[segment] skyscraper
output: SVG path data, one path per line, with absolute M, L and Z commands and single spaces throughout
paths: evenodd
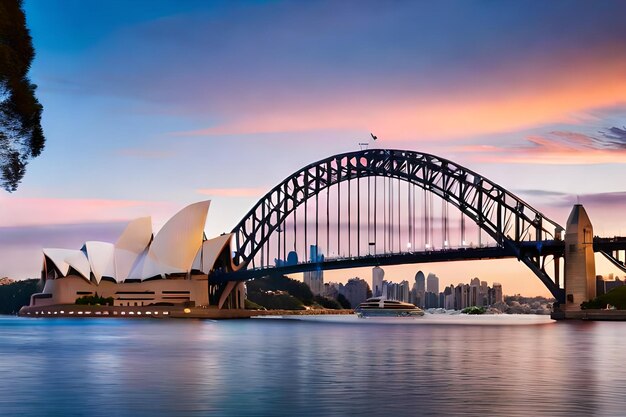
M 377 266 L 372 269 L 372 295 L 377 298 L 383 294 L 383 290 L 384 270 Z
M 414 296 L 414 302 L 416 306 L 423 308 L 425 307 L 425 294 L 426 290 L 425 283 L 425 276 L 422 271 L 418 271 L 415 276 L 415 282 L 414 287 L 415 291 Z
M 403 280 L 399 285 L 399 301 L 408 302 L 409 302 L 409 282 L 405 280 Z
M 481 283 L 479 278 L 475 277 L 470 282 L 470 296 L 469 306 L 482 306 L 482 300 L 480 294 Z
M 443 308 L 451 310 L 455 309 L 455 288 L 453 285 L 449 285 L 451 286 L 445 288 L 444 291 L 444 303 Z
M 489 305 L 488 298 L 488 283 L 485 281 L 481 281 L 480 284 L 480 292 L 479 296 L 482 301 L 482 306 L 486 306 Z
M 467 284 L 460 284 L 461 288 L 461 301 L 459 309 L 463 309 L 467 307 L 471 306 L 470 301 L 470 286 Z
M 315 269 L 317 270 L 304 272 L 303 277 L 304 283 L 308 285 L 314 295 L 319 295 L 323 293 L 324 289 L 323 270 L 319 269 Z M 310 262 L 314 263 L 319 262 L 323 262 L 324 256 L 321 251 L 317 245 L 310 245 Z
M 420 291 L 425 292 L 426 288 L 425 283 L 425 276 L 423 272 L 422 271 L 418 271 L 415 276 L 415 282 L 417 286 L 417 291 Z
M 495 283 L 494 281 L 493 286 L 493 288 L 495 292 L 495 303 L 503 302 L 503 298 L 502 285 L 499 283 Z
M 427 279 L 426 278 L 427 289 L 426 287 L 427 292 L 429 292 L 437 294 L 439 293 L 439 278 L 433 273 L 429 273 Z

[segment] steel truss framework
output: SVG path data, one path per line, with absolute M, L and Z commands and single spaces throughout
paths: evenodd
M 552 251 L 548 254 L 542 253 L 542 247 L 562 246 L 563 227 L 546 217 L 540 212 L 504 188 L 476 173 L 451 161 L 433 155 L 403 150 L 370 149 L 332 156 L 311 164 L 292 174 L 266 194 L 246 215 L 232 231 L 234 235 L 234 263 L 241 269 L 254 268 L 254 257 L 275 232 L 279 232 L 286 219 L 294 210 L 330 187 L 341 182 L 370 177 L 387 177 L 401 180 L 414 184 L 444 200 L 455 207 L 494 240 L 505 253 L 512 254 L 527 265 L 541 280 L 558 300 L 564 299 L 564 293 L 559 284 L 559 257 Z M 545 271 L 548 256 L 554 261 L 554 279 Z
M 626 237 L 616 237 L 610 238 L 594 237 L 594 251 L 602 254 L 609 262 L 622 271 L 626 272 Z

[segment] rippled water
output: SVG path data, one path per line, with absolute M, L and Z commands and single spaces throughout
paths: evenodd
M 234 416 L 449 415 L 514 416 L 518 415 L 609 416 L 626 415 L 623 343 L 626 339 L 626 323 L 556 323 L 539 316 L 431 316 L 418 319 L 361 319 L 346 317 L 309 317 L 299 320 L 257 319 L 233 321 L 86 319 L 50 319 L 0 318 L 0 416 Z

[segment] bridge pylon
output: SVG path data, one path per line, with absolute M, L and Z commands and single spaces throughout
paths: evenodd
M 593 243 L 593 227 L 584 207 L 580 204 L 575 204 L 566 223 L 565 246 L 565 289 L 566 299 L 564 309 L 570 311 L 580 310 L 580 303 L 595 298 L 596 292 L 595 277 L 596 273 Z

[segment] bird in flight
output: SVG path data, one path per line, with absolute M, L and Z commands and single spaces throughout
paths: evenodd
M 377 140 L 377 136 L 376 136 L 372 133 L 370 133 L 371 136 L 373 140 Z

